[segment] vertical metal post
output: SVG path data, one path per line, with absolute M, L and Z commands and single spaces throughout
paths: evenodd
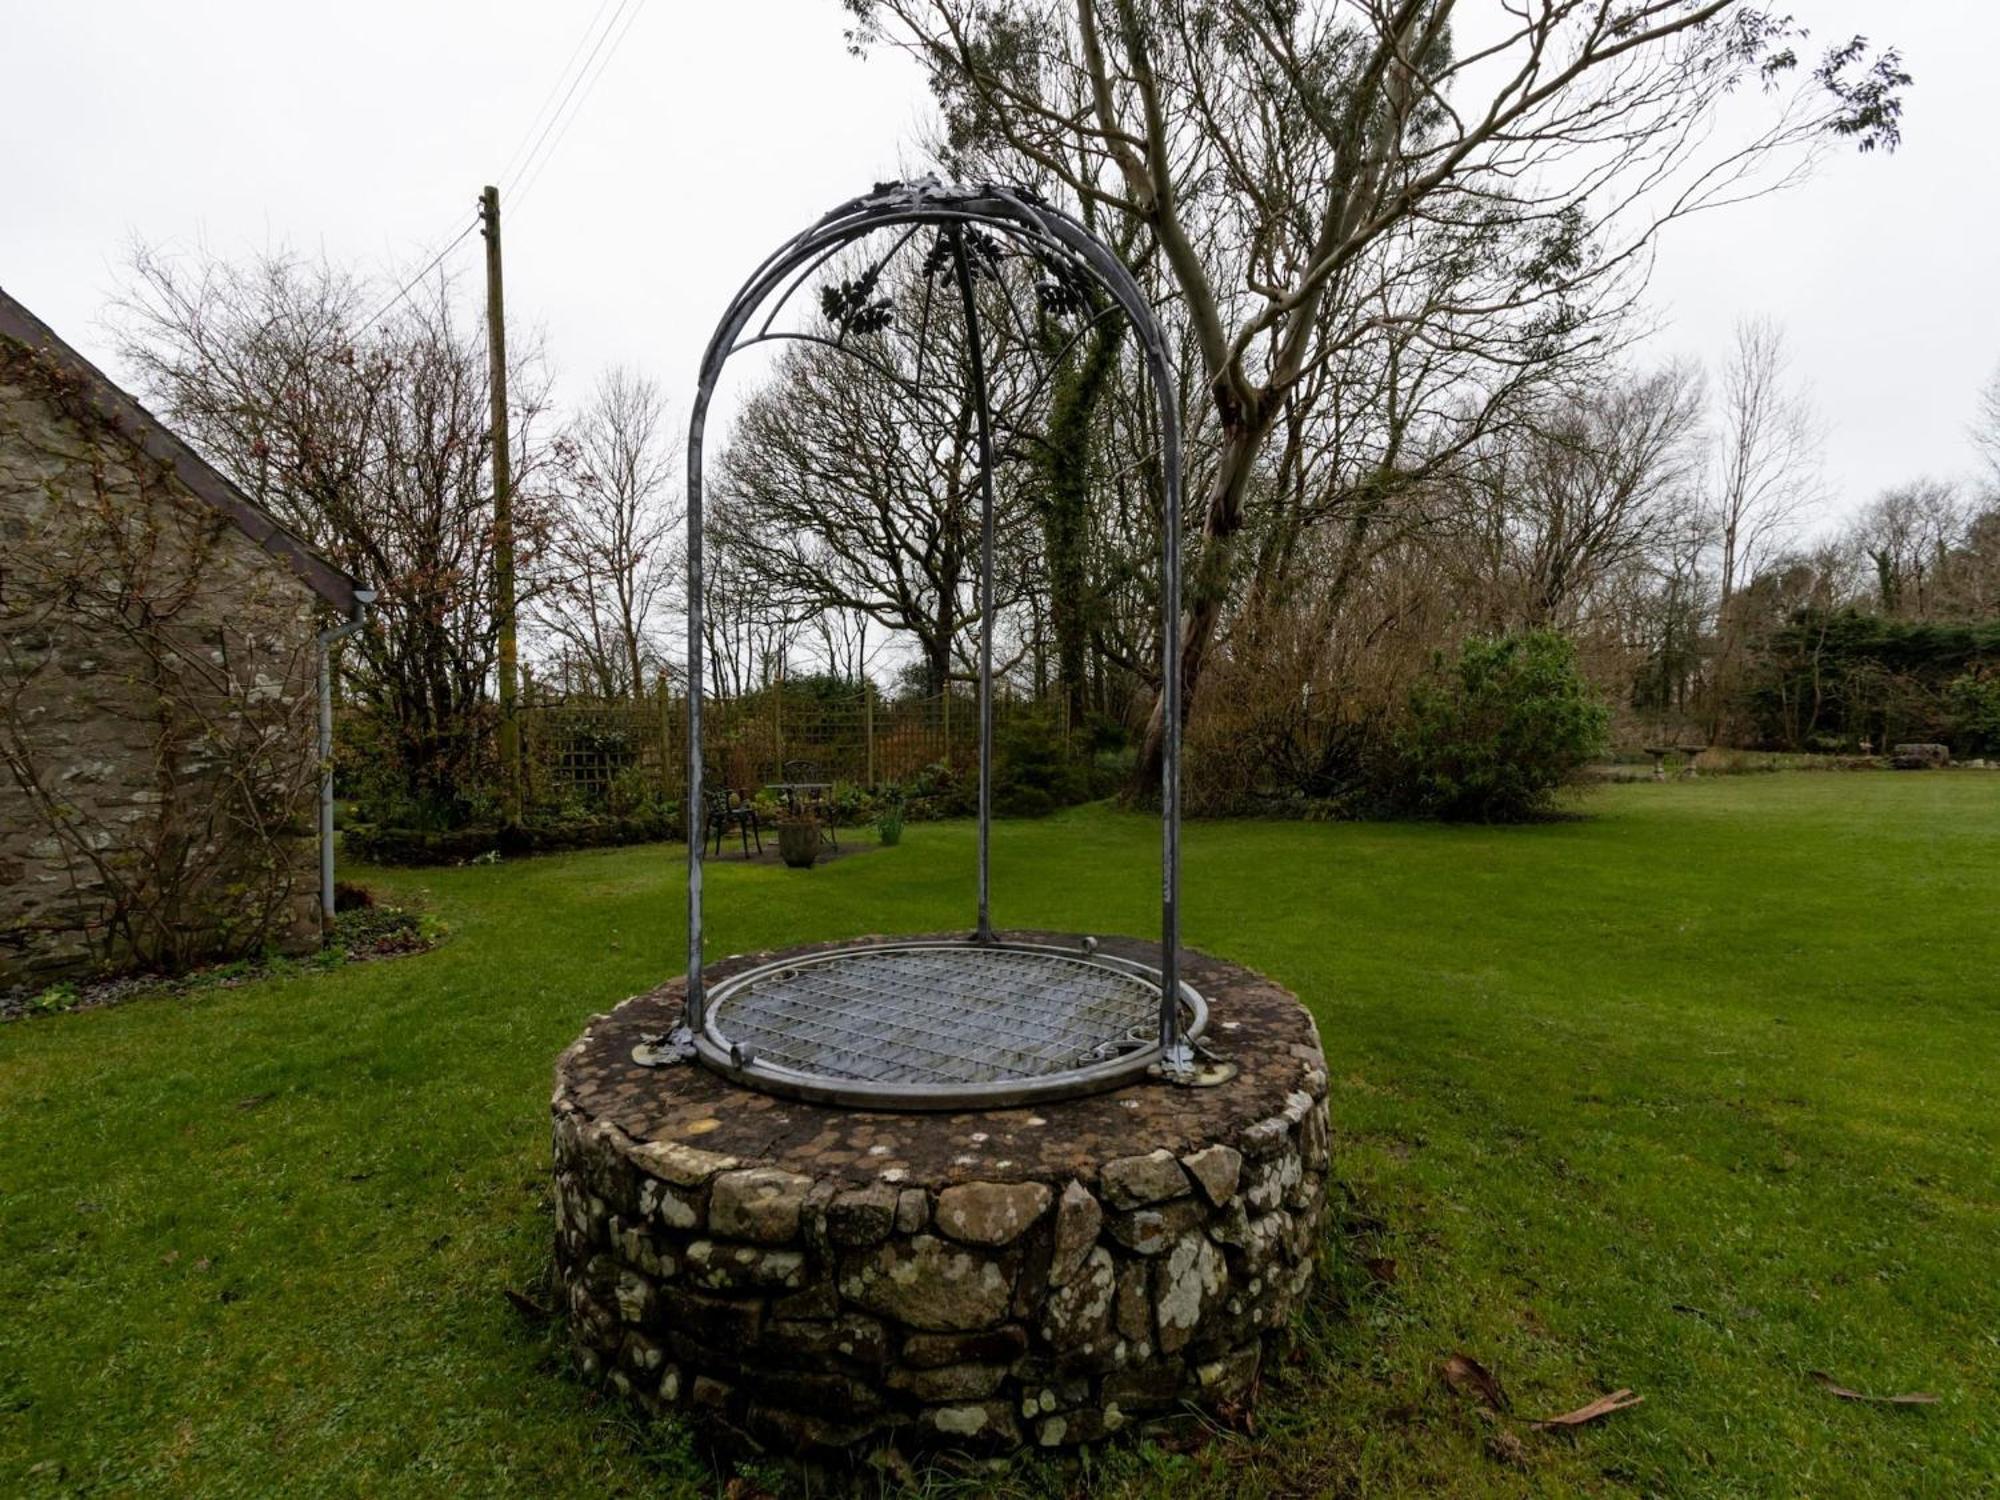
M 352 612 L 347 622 L 319 633 L 318 748 L 321 770 L 319 797 L 319 846 L 321 923 L 323 936 L 330 936 L 336 914 L 334 840 L 334 769 L 332 652 L 336 644 L 364 628 L 367 607 L 376 597 L 373 590 L 357 588 Z
M 1163 728 L 1162 787 L 1162 1005 L 1159 1026 L 1163 1069 L 1169 1077 L 1189 1078 L 1195 1069 L 1192 1049 L 1181 1031 L 1179 1004 L 1180 762 L 1182 717 L 1181 640 L 1181 464 L 1178 416 L 1162 348 L 1157 347 L 1157 329 L 1148 340 L 1154 359 L 1153 377 L 1160 410 L 1163 470 L 1162 691 Z
M 961 229 L 954 223 L 948 231 L 965 315 L 972 389 L 977 416 L 981 489 L 981 548 L 979 706 L 978 869 L 977 940 L 985 944 L 993 941 L 990 917 L 990 838 L 993 735 L 992 649 L 994 617 L 994 485 L 991 419 L 973 284 Z
M 702 725 L 704 678 L 702 448 L 708 393 L 705 384 L 692 413 L 687 463 L 689 495 L 687 522 L 688 593 L 687 608 L 687 679 L 688 729 L 686 794 L 683 813 L 688 849 L 688 938 L 685 1023 L 689 1036 L 675 1039 L 692 1052 L 692 1037 L 701 1030 L 704 1016 L 702 882 L 706 824 L 704 807 Z

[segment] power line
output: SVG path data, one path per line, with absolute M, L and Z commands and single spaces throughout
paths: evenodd
M 611 0 L 600 0 L 597 10 L 575 44 L 568 58 L 494 181 L 507 182 L 517 166 L 525 166 L 524 151 L 550 105 L 561 91 L 585 45 L 596 31 Z
M 594 90 L 643 8 L 643 0 L 633 5 L 621 29 L 618 21 L 632 0 L 621 0 L 600 38 L 600 48 L 607 37 L 612 41 L 593 72 L 590 64 L 597 56 L 597 48 L 586 60 L 570 92 L 575 94 L 577 82 L 583 84 L 582 91 L 565 117 L 560 114 L 568 99 L 557 109 L 562 122 L 558 128 L 554 118 L 549 124 L 556 129 L 553 137 L 536 160 L 531 152 L 530 162 L 524 162 L 521 176 L 514 193 L 514 205 L 517 210 L 548 164 L 556 155 L 569 130 L 585 109 Z M 584 72 L 590 74 L 584 82 Z
M 357 329 L 352 337 L 357 340 L 367 332 L 400 302 L 468 236 L 478 227 L 479 222 L 476 218 L 469 223 Z
M 618 0 L 617 7 L 612 13 L 582 64 L 576 71 L 554 112 L 543 127 L 517 173 L 513 184 L 505 184 L 511 194 L 524 177 L 530 178 L 538 173 L 541 165 L 546 159 L 543 148 L 564 118 L 571 101 L 633 0 Z
M 614 13 L 605 30 L 606 37 L 618 26 L 619 14 L 625 10 L 627 4 L 632 4 L 631 12 L 584 87 L 581 95 L 546 150 L 519 184 L 514 193 L 513 206 L 517 212 L 548 162 L 553 159 L 568 131 L 584 110 L 598 82 L 602 78 L 643 8 L 644 0 L 621 0 L 619 11 Z M 586 59 L 585 69 L 589 68 L 591 59 Z
M 524 131 L 500 176 L 504 179 L 511 170 L 517 173 L 518 192 L 513 194 L 516 209 L 561 144 L 643 8 L 643 0 L 620 0 L 601 30 L 598 23 L 613 0 L 600 0 L 598 8 Z M 354 332 L 356 340 L 375 326 L 479 226 L 476 218 L 457 233 Z M 586 55 L 583 47 L 594 35 L 596 39 Z M 548 105 L 561 94 L 552 114 Z M 534 144 L 522 153 L 532 135 Z

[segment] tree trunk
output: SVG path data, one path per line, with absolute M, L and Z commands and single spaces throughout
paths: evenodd
M 1190 582 L 1181 629 L 1181 718 L 1184 725 L 1226 605 L 1235 538 L 1243 524 L 1243 503 L 1257 455 L 1269 425 L 1268 419 L 1261 423 L 1233 427 L 1227 431 L 1209 493 L 1197 559 Z M 1158 788 L 1163 763 L 1165 731 L 1162 694 L 1156 693 L 1135 771 L 1135 792 L 1148 797 Z
M 1086 545 L 1090 499 L 1090 457 L 1093 420 L 1117 363 L 1124 324 L 1104 326 L 1089 342 L 1083 360 L 1056 381 L 1052 395 L 1041 502 L 1051 628 L 1055 638 L 1058 683 L 1073 723 L 1081 723 L 1089 707 L 1090 584 Z

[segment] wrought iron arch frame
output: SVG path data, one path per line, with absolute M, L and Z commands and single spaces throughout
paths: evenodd
M 1183 1000 L 1193 999 L 1198 1027 L 1206 1011 L 1179 978 L 1181 678 L 1180 595 L 1182 464 L 1176 385 L 1163 331 L 1143 291 L 1116 254 L 1077 220 L 1021 188 L 986 183 L 955 187 L 930 179 L 883 185 L 836 208 L 767 257 L 733 298 L 705 351 L 690 420 L 687 456 L 688 850 L 688 936 L 685 1014 L 667 1046 L 680 1057 L 702 1054 L 707 1001 L 703 947 L 703 699 L 705 674 L 703 457 L 706 419 L 715 388 L 731 355 L 754 344 L 787 339 L 835 343 L 815 335 L 773 331 L 771 326 L 791 297 L 844 248 L 879 230 L 910 227 L 877 264 L 879 270 L 922 226 L 938 226 L 949 246 L 967 329 L 971 392 L 976 410 L 981 499 L 978 847 L 977 946 L 995 943 L 990 917 L 990 843 L 993 722 L 992 680 L 994 540 L 994 463 L 992 425 L 973 271 L 966 248 L 968 230 L 1001 234 L 1052 269 L 1086 276 L 1125 314 L 1143 349 L 1157 404 L 1163 493 L 1161 614 L 1163 722 L 1160 1004 L 1156 1044 L 1137 1059 L 1173 1080 L 1191 1079 L 1196 1069 Z M 745 338 L 758 312 L 775 298 L 760 328 Z M 897 375 L 898 383 L 922 399 L 922 392 Z M 728 1059 L 708 1059 L 729 1072 Z

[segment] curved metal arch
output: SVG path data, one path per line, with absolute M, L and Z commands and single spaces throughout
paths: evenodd
M 906 183 L 889 183 L 840 205 L 775 250 L 756 269 L 730 302 L 704 353 L 691 416 L 687 451 L 688 665 L 688 757 L 685 811 L 689 846 L 686 1009 L 673 1044 L 688 1056 L 704 1030 L 706 998 L 703 975 L 702 703 L 706 668 L 703 611 L 703 456 L 707 411 L 726 362 L 765 302 L 778 295 L 767 324 L 813 273 L 844 246 L 885 227 L 938 225 L 950 234 L 966 320 L 981 444 L 982 524 L 978 941 L 990 943 L 989 890 L 992 736 L 993 454 L 978 321 L 962 236 L 968 226 L 1002 233 L 1045 259 L 1082 271 L 1122 308 L 1139 339 L 1157 400 L 1163 476 L 1161 640 L 1163 694 L 1161 984 L 1157 1062 L 1169 1076 L 1191 1077 L 1194 1057 L 1181 1020 L 1179 966 L 1181 659 L 1180 594 L 1182 467 L 1176 384 L 1164 331 L 1136 280 L 1114 252 L 1078 221 L 1024 189 L 999 184 L 945 185 L 933 177 Z

